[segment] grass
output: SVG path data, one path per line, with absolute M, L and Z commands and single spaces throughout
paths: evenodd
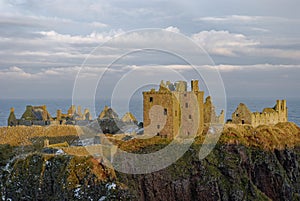
M 79 126 L 61 125 L 55 125 L 51 126 L 27 126 L 5 127 L 0 127 L 0 144 L 8 144 L 12 146 L 29 146 L 35 144 L 39 139 L 54 138 L 62 138 L 68 136 L 78 136 L 82 134 L 82 130 Z M 56 142 L 54 143 L 58 143 L 60 142 Z
M 261 126 L 254 128 L 249 125 L 244 125 L 226 124 L 218 143 L 231 144 L 242 144 L 246 146 L 258 147 L 266 150 L 283 149 L 286 147 L 292 147 L 300 145 L 300 129 L 296 124 L 289 122 L 284 123 L 279 123 L 273 126 Z M 47 127 L 39 126 L 34 126 L 0 127 L 0 145 L 8 145 L 14 147 L 28 147 L 32 146 L 34 150 L 40 150 L 43 146 L 44 139 L 49 139 L 50 144 L 66 142 L 70 144 L 84 134 L 81 128 L 77 126 L 65 125 L 56 125 Z M 135 153 L 149 153 L 157 151 L 168 145 L 173 140 L 156 136 L 148 139 L 134 139 L 126 141 L 122 141 L 119 135 L 105 135 L 106 139 L 100 141 L 104 144 L 108 143 L 108 141 L 119 148 L 125 151 Z M 83 147 L 65 147 L 64 151 L 71 155 L 88 155 L 89 152 Z M 202 144 L 206 136 L 205 134 L 208 130 L 208 126 L 206 126 L 202 135 L 197 135 L 194 141 L 194 144 Z
M 289 147 L 294 147 L 300 144 L 300 128 L 296 124 L 289 122 L 284 123 L 279 123 L 273 126 L 268 126 L 264 125 L 254 128 L 248 125 L 226 125 L 224 129 L 223 133 L 220 139 L 220 142 L 228 144 L 242 144 L 246 146 L 252 146 L 260 148 L 265 150 L 282 149 Z

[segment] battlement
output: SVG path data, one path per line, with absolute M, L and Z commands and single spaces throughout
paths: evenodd
M 188 86 L 186 81 L 177 81 L 173 83 L 169 81 L 164 82 L 163 80 L 162 80 L 159 86 L 159 90 L 155 90 L 153 87 L 150 91 L 146 91 L 142 93 L 145 94 L 168 94 L 178 92 L 176 93 L 194 92 L 199 92 L 198 80 L 192 80 L 191 83 L 191 91 L 189 91 L 187 90 Z

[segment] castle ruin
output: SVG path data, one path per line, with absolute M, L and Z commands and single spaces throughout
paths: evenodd
M 14 112 L 15 112 L 14 108 L 10 108 L 10 114 L 8 120 L 8 126 L 12 126 L 23 125 L 27 126 L 36 125 L 45 126 L 55 124 L 63 125 L 68 124 L 75 125 L 88 123 L 92 119 L 90 113 L 88 109 L 85 109 L 84 113 L 81 112 L 81 107 L 79 106 L 76 112 L 76 109 L 74 105 L 72 105 L 68 110 L 67 114 L 62 114 L 61 110 L 57 110 L 57 116 L 55 117 L 51 117 L 51 116 L 47 109 L 46 105 L 39 106 L 35 106 L 27 105 L 25 111 L 22 115 L 20 119 L 17 119 Z
M 278 100 L 277 99 L 276 104 L 273 108 L 264 108 L 262 112 L 254 112 L 252 113 L 245 104 L 241 103 L 239 105 L 235 111 L 232 115 L 232 123 L 237 124 L 249 124 L 253 126 L 254 127 L 256 127 L 260 125 L 274 125 L 280 122 L 287 122 L 288 120 L 288 109 L 286 104 L 286 100 Z
M 204 91 L 199 90 L 198 80 L 191 80 L 191 91 L 187 91 L 187 83 L 184 81 L 180 81 L 173 83 L 167 81 L 165 84 L 162 80 L 158 91 L 152 89 L 149 91 L 143 92 L 143 104 L 144 108 L 143 112 L 144 122 L 144 133 L 164 137 L 172 138 L 179 134 L 187 135 L 198 133 L 202 133 L 204 125 L 204 123 L 224 123 L 224 112 L 222 112 L 220 116 L 215 115 L 215 110 L 210 98 L 207 99 L 205 105 L 203 101 Z M 158 106 L 155 111 L 150 111 L 156 106 Z M 193 129 L 195 125 L 197 130 Z
M 14 108 L 11 108 L 10 113 L 8 120 L 8 126 L 24 125 L 28 126 L 35 125 L 50 125 L 53 120 L 53 119 L 47 110 L 47 108 L 45 105 L 39 106 L 33 106 L 30 105 L 26 106 L 26 109 L 20 119 L 17 119 L 14 113 Z
M 188 91 L 187 81 L 178 81 L 174 83 L 161 81 L 158 91 L 154 89 L 143 92 L 143 119 L 144 133 L 169 138 L 173 138 L 179 134 L 187 136 L 202 133 L 205 124 L 223 124 L 225 116 L 223 109 L 218 117 L 216 113 L 211 97 L 209 96 L 204 100 L 204 91 L 199 90 L 198 80 L 191 80 L 191 90 Z M 92 116 L 87 108 L 82 112 L 80 105 L 76 108 L 73 104 L 65 114 L 61 110 L 57 110 L 56 117 L 51 117 L 45 105 L 39 106 L 34 106 L 28 105 L 20 119 L 16 119 L 14 108 L 11 108 L 8 120 L 8 126 L 26 125 L 27 126 L 36 125 L 45 126 L 54 124 L 59 125 L 86 125 L 92 122 Z M 288 109 L 286 104 L 286 100 L 277 100 L 276 105 L 272 108 L 264 108 L 262 112 L 251 112 L 245 104 L 241 103 L 232 115 L 231 123 L 236 124 L 246 124 L 255 127 L 262 125 L 273 125 L 282 122 L 288 122 Z M 104 133 L 116 133 L 121 131 L 117 126 L 133 125 L 136 127 L 138 123 L 135 117 L 130 113 L 126 113 L 123 118 L 119 119 L 118 115 L 110 108 L 106 106 L 97 119 L 101 128 Z

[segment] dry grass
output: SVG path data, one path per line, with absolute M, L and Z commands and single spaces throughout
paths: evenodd
M 289 122 L 284 123 L 279 123 L 274 126 L 268 126 L 264 125 L 254 128 L 248 125 L 237 125 L 229 124 L 225 126 L 223 133 L 221 137 L 220 141 L 224 143 L 235 144 L 242 144 L 248 146 L 252 146 L 257 147 L 268 150 L 278 149 L 282 149 L 286 147 L 294 147 L 300 145 L 300 128 L 296 124 Z
M 81 146 L 76 146 L 78 147 L 74 146 L 76 147 L 63 147 L 62 149 L 65 153 L 69 155 L 80 156 L 87 156 L 91 155 L 86 148 Z
M 220 143 L 233 144 L 242 144 L 246 146 L 250 146 L 257 147 L 269 150 L 275 149 L 282 149 L 286 147 L 292 147 L 300 145 L 300 129 L 296 124 L 289 122 L 285 123 L 279 123 L 274 126 L 261 126 L 254 128 L 249 125 L 244 125 L 226 124 L 219 141 Z M 43 140 L 47 138 L 51 139 L 55 137 L 56 141 L 49 143 L 60 143 L 68 140 L 68 135 L 71 139 L 73 135 L 75 137 L 82 135 L 83 133 L 80 127 L 68 125 L 55 125 L 47 127 L 39 126 L 32 126 L 28 127 L 24 126 L 10 127 L 0 127 L 0 144 L 8 144 L 12 146 L 23 146 L 32 145 L 36 143 L 42 144 Z M 120 140 L 125 136 L 123 135 L 106 135 L 106 140 L 101 140 L 102 144 L 107 144 L 108 141 L 123 150 L 129 152 L 138 152 L 146 148 L 148 152 L 156 151 L 167 145 L 171 142 L 171 139 L 167 139 L 156 136 L 145 140 L 143 139 L 134 139 L 127 141 Z M 67 147 L 63 148 L 66 153 L 72 155 L 86 156 L 98 151 L 99 147 L 95 145 L 96 146 L 90 146 L 88 151 L 85 147 Z M 205 136 L 204 134 L 197 136 L 194 143 L 199 144 L 203 143 Z M 207 133 L 208 127 L 204 127 L 204 133 Z
M 78 136 L 82 134 L 82 130 L 79 126 L 63 125 L 55 125 L 51 126 L 27 126 L 5 127 L 0 127 L 0 144 L 8 144 L 12 146 L 26 146 L 34 144 L 32 143 L 33 139 L 40 138 L 52 138 L 68 136 Z

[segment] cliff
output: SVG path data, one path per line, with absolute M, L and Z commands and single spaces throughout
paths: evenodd
M 100 164 L 99 161 L 89 156 L 80 156 L 45 154 L 37 152 L 14 156 L 13 153 L 16 148 L 9 145 L 1 145 L 0 149 L 1 172 L 0 195 L 4 199 L 10 198 L 14 200 L 167 200 L 260 200 L 300 200 L 300 141 L 299 129 L 295 124 L 285 123 L 274 126 L 263 126 L 256 128 L 249 126 L 226 126 L 219 142 L 212 152 L 204 160 L 199 160 L 198 155 L 203 136 L 197 138 L 195 142 L 185 154 L 180 159 L 170 166 L 154 173 L 142 175 L 132 175 L 116 172 Z M 132 152 L 145 153 L 159 149 L 169 142 L 161 138 L 148 144 L 141 140 L 133 140 L 126 142 L 117 142 L 121 148 L 128 149 Z
M 288 200 L 300 200 L 300 172 L 299 168 L 300 158 L 300 148 L 269 151 L 264 151 L 260 149 L 251 148 L 240 145 L 218 145 L 208 157 L 201 161 L 197 157 L 197 149 L 194 147 L 187 152 L 183 157 L 171 166 L 165 169 L 151 174 L 143 175 L 129 175 L 118 173 L 117 176 L 120 181 L 128 185 L 130 190 L 137 198 L 137 200 L 165 200 L 163 201 L 183 200 L 187 201 L 194 200 Z
M 30 154 L 25 157 L 21 157 L 15 160 L 0 171 L 1 179 L 1 189 L 0 194 L 3 200 L 115 200 L 130 200 L 131 196 L 125 191 L 123 186 L 116 181 L 116 177 L 113 170 L 101 165 L 98 161 L 91 157 L 81 156 L 56 155 L 36 154 Z

